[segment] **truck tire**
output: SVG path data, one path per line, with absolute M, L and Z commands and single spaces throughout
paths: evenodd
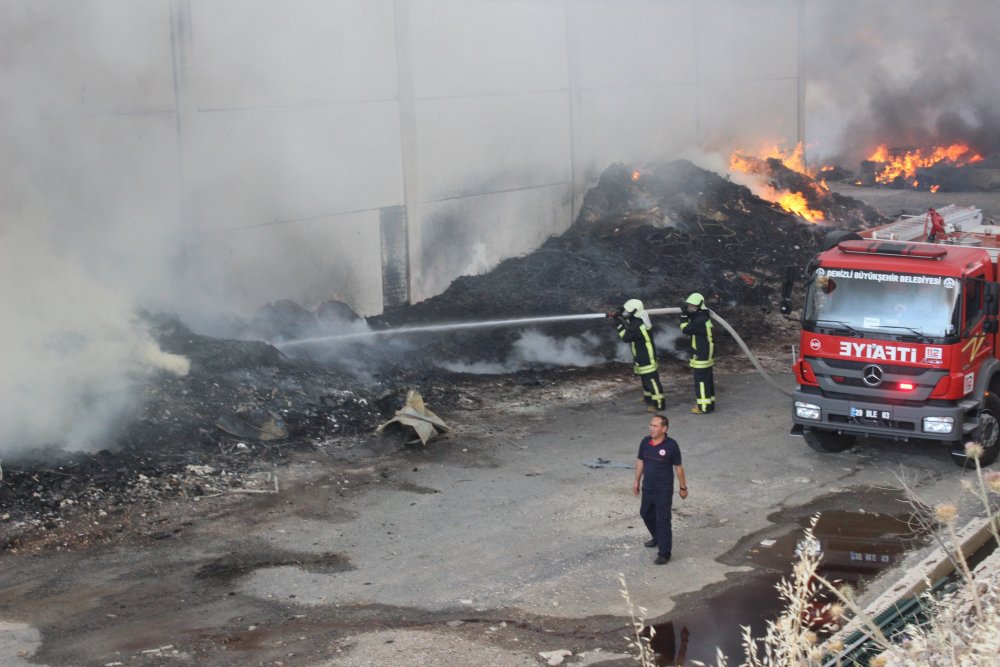
M 850 435 L 841 434 L 828 431 L 805 428 L 803 431 L 803 436 L 809 447 L 818 452 L 833 453 L 839 453 L 851 448 L 855 441 L 855 437 Z
M 981 424 L 975 435 L 975 439 L 983 448 L 983 452 L 979 459 L 980 466 L 989 466 L 995 461 L 1000 453 L 1000 398 L 991 393 L 985 398 L 985 405 L 980 415 Z M 964 468 L 975 468 L 975 462 L 965 455 L 964 443 L 952 449 L 951 454 L 953 462 Z

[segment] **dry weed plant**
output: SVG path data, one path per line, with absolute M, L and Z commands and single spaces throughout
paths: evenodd
M 952 593 L 938 600 L 926 593 L 924 599 L 932 614 L 926 623 L 909 625 L 901 631 L 897 640 L 901 650 L 891 655 L 883 654 L 875 659 L 886 667 L 932 667 L 957 664 L 963 667 L 993 667 L 1000 663 L 1000 574 L 994 570 L 983 573 L 978 580 L 973 577 L 956 530 L 957 506 L 945 503 L 934 507 L 933 514 L 941 529 L 938 534 L 944 534 L 943 547 L 961 577 L 961 585 Z M 962 480 L 963 488 L 977 497 L 985 512 L 986 524 L 996 546 L 1000 547 L 1000 509 L 994 497 L 1000 493 L 1000 471 L 983 472 L 980 461 L 983 450 L 980 444 L 970 442 L 965 445 L 966 457 L 975 463 L 975 481 Z M 917 499 L 912 489 L 903 485 L 909 498 Z
M 655 656 L 651 646 L 651 640 L 655 633 L 655 629 L 649 625 L 649 637 L 645 636 L 642 631 L 646 628 L 645 617 L 648 611 L 645 607 L 634 605 L 630 597 L 624 574 L 619 572 L 619 581 L 621 585 L 620 592 L 626 603 L 629 613 L 632 636 L 625 636 L 629 646 L 637 651 L 638 655 L 637 660 L 645 667 L 655 667 Z
M 764 637 L 754 638 L 749 627 L 742 626 L 744 656 L 740 667 L 845 667 L 862 663 L 873 667 L 994 667 L 1000 664 L 1000 572 L 993 570 L 974 580 L 956 529 L 957 506 L 947 503 L 931 508 L 917 497 L 910 482 L 900 479 L 918 526 L 933 534 L 962 579 L 958 590 L 940 599 L 927 592 L 921 599 L 930 621 L 909 624 L 889 639 L 871 616 L 858 606 L 849 587 L 838 587 L 818 573 L 822 552 L 813 531 L 820 515 L 814 516 L 801 541 L 791 575 L 776 585 L 785 607 L 776 620 L 768 621 Z M 976 496 L 985 508 L 988 526 L 995 544 L 1000 548 L 1000 507 L 995 496 L 1000 495 L 1000 471 L 983 472 L 979 460 L 983 449 L 977 442 L 965 445 L 967 458 L 975 463 L 975 482 L 963 481 L 962 487 Z M 864 663 L 838 657 L 845 647 L 837 637 L 821 642 L 817 633 L 834 632 L 847 617 L 854 616 L 865 639 L 879 653 Z M 619 574 L 623 595 L 628 605 L 635 637 L 626 639 L 639 653 L 637 660 L 645 667 L 655 666 L 655 656 L 644 633 L 646 608 L 632 606 L 624 576 Z M 717 651 L 716 667 L 726 667 L 727 659 Z M 826 620 L 821 626 L 808 620 L 815 618 Z M 834 602 L 821 601 L 832 593 Z
M 836 642 L 820 643 L 819 633 L 827 634 L 838 630 L 849 609 L 861 622 L 861 626 L 868 639 L 884 650 L 891 651 L 895 649 L 872 619 L 868 618 L 853 599 L 852 590 L 848 587 L 838 587 L 818 573 L 822 552 L 813 532 L 820 515 L 815 515 L 798 546 L 798 559 L 793 565 L 791 577 L 782 579 L 777 587 L 785 608 L 776 620 L 768 621 L 764 638 L 754 638 L 749 627 L 742 627 L 744 658 L 740 665 L 747 667 L 806 667 L 825 665 L 830 661 L 830 654 L 843 648 Z M 727 662 L 717 659 L 717 667 L 724 667 Z M 831 593 L 836 601 L 823 601 Z

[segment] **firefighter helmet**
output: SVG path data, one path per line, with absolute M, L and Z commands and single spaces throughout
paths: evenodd
M 689 295 L 685 301 L 685 304 L 692 305 L 701 308 L 704 306 L 705 299 L 701 294 L 696 292 Z
M 624 311 L 639 317 L 644 313 L 643 303 L 638 299 L 630 299 L 624 303 L 623 308 Z

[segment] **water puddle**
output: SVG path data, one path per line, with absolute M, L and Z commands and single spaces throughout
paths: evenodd
M 333 553 L 306 553 L 286 551 L 265 545 L 257 546 L 247 546 L 234 547 L 233 552 L 215 559 L 201 566 L 195 574 L 197 579 L 214 581 L 227 586 L 233 581 L 259 569 L 286 566 L 297 566 L 308 572 L 329 573 L 346 571 L 352 568 L 348 559 L 344 555 Z
M 722 560 L 728 564 L 754 565 L 755 570 L 748 574 L 736 575 L 729 581 L 699 592 L 679 597 L 668 620 L 653 626 L 656 631 L 651 643 L 657 655 L 656 665 L 689 664 L 695 660 L 715 665 L 717 646 L 728 658 L 731 665 L 743 657 L 741 626 L 750 626 L 754 638 L 764 635 L 767 620 L 775 618 L 783 607 L 775 586 L 781 578 L 789 575 L 800 540 L 813 515 L 821 514 L 814 531 L 823 553 L 819 573 L 829 581 L 841 582 L 859 590 L 877 574 L 900 561 L 909 550 L 926 544 L 926 537 L 916 530 L 897 493 L 865 492 L 863 496 L 852 495 L 854 507 L 867 507 L 863 511 L 842 509 L 845 494 L 821 498 L 807 507 L 784 511 L 770 518 L 777 525 L 744 540 Z M 818 601 L 813 612 L 816 628 L 831 619 L 824 618 L 823 603 Z

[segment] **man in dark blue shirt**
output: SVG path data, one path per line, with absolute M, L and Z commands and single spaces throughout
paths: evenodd
M 665 564 L 670 560 L 672 547 L 672 532 L 671 517 L 674 474 L 679 482 L 679 495 L 683 500 L 688 494 L 685 474 L 678 443 L 667 435 L 669 421 L 667 417 L 659 414 L 652 416 L 649 425 L 649 436 L 642 439 L 638 451 L 633 491 L 636 496 L 642 491 L 640 514 L 652 538 L 645 543 L 645 547 L 659 547 L 655 564 Z

